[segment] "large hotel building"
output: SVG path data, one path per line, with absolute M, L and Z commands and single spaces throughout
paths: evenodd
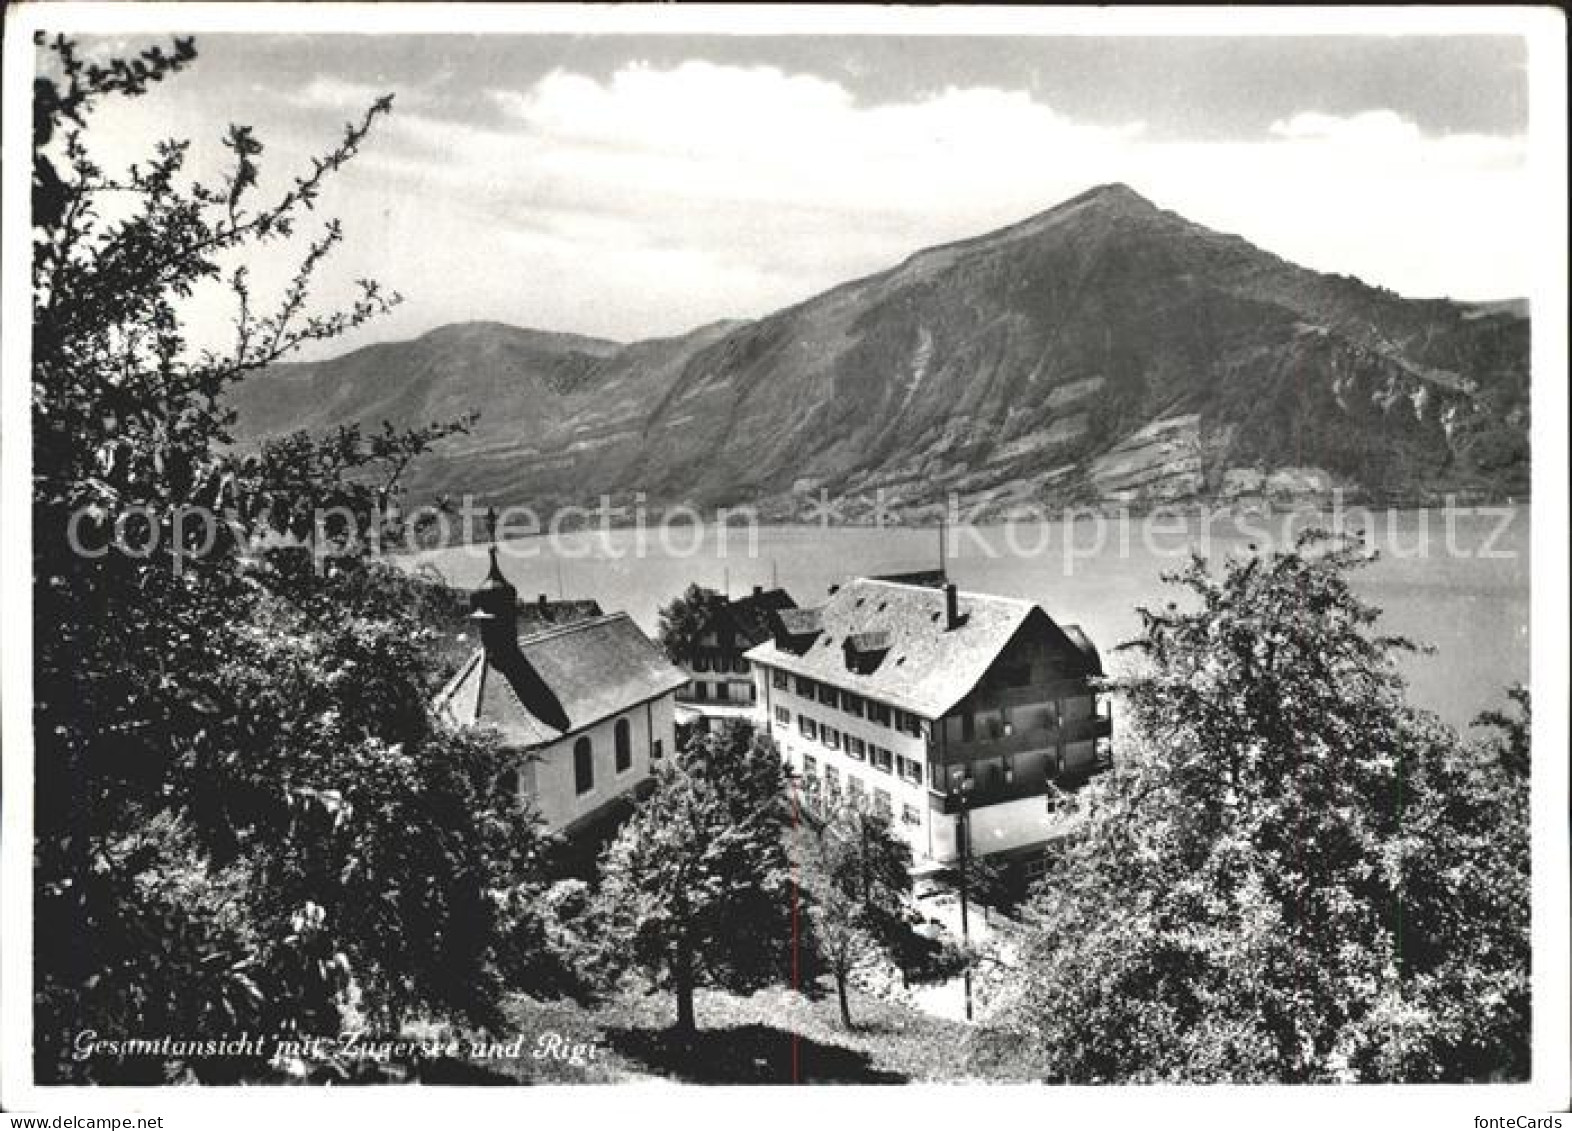
M 953 584 L 921 585 L 858 578 L 837 589 L 817 608 L 782 610 L 774 638 L 749 650 L 760 714 L 795 771 L 827 797 L 859 802 L 886 814 L 911 844 L 918 865 L 945 865 L 959 858 L 963 827 L 969 827 L 970 853 L 1035 861 L 1057 824 L 1048 802 L 1051 784 L 1074 784 L 1110 762 L 1111 719 L 1090 681 L 1103 673 L 1097 650 L 1077 627 L 1057 625 L 1039 606 L 1023 600 L 959 592 Z

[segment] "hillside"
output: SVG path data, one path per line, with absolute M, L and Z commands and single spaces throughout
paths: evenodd
M 408 423 L 481 412 L 475 433 L 450 443 L 422 469 L 415 488 L 542 504 L 591 501 L 601 492 L 645 491 L 651 503 L 758 503 L 767 515 L 789 516 L 808 488 L 869 500 L 880 487 L 917 517 L 955 491 L 964 509 L 997 512 L 1022 501 L 1050 504 L 1323 493 L 1336 485 L 1371 501 L 1418 502 L 1453 491 L 1490 496 L 1525 493 L 1528 480 L 1528 320 L 1520 304 L 1410 300 L 1346 277 L 1315 273 L 1157 207 L 1123 185 L 1095 188 L 1033 218 L 978 238 L 921 251 L 897 266 L 753 322 L 716 324 L 677 338 L 624 344 L 482 323 L 445 327 L 412 342 L 381 344 L 327 362 L 276 367 L 238 389 L 242 440 L 354 419 Z

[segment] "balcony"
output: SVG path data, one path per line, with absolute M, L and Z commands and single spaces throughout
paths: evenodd
M 976 781 L 964 798 L 966 809 L 974 811 L 990 806 L 1033 797 L 1045 797 L 1049 783 L 1065 791 L 1073 791 L 1098 774 L 1112 768 L 1111 751 L 1105 746 L 1099 746 L 1093 762 L 1074 769 L 1066 769 L 1056 774 L 1046 775 L 1040 770 L 1034 773 L 1015 771 L 1007 781 L 1002 773 L 991 773 L 982 781 Z M 930 807 L 933 811 L 947 815 L 959 813 L 963 807 L 963 793 L 958 788 L 947 791 L 930 785 L 928 790 Z
M 979 735 L 972 740 L 951 742 L 944 748 L 944 763 L 949 765 L 1029 752 L 1056 749 L 1061 742 L 1066 744 L 1110 738 L 1112 733 L 1111 718 L 1106 714 L 1099 714 L 1080 719 L 1064 721 L 1057 726 L 1033 728 L 1017 728 L 1011 733 L 1000 732 L 996 735 Z

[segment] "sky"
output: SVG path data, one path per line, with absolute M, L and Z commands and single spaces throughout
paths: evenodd
M 404 295 L 401 308 L 328 352 L 373 341 L 409 338 L 449 322 L 484 319 L 626 340 L 677 334 L 717 319 L 758 317 L 844 281 L 891 267 L 922 247 L 979 234 L 1044 210 L 1093 185 L 1121 180 L 1161 206 L 1315 269 L 1350 274 L 1414 297 L 1501 298 L 1528 293 L 1533 249 L 1527 155 L 1526 44 L 1513 36 L 1335 37 L 432 35 L 200 35 L 197 63 L 144 97 L 103 107 L 88 136 L 108 168 L 142 157 L 158 137 L 191 138 L 193 170 L 211 178 L 223 165 L 222 135 L 230 121 L 252 124 L 264 142 L 264 189 L 308 165 L 375 96 L 392 92 L 395 109 L 323 196 L 322 213 L 343 219 L 347 235 L 320 290 L 325 303 L 347 294 L 350 279 L 372 276 Z M 206 294 L 192 308 L 197 335 L 218 334 L 229 312 Z M 140 39 L 86 41 L 98 54 L 144 44 Z M 282 279 L 283 259 L 260 279 Z

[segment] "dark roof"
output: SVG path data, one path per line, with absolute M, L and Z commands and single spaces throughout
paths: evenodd
M 569 624 L 605 615 L 597 602 L 593 599 L 546 601 L 520 599 L 516 603 L 516 618 L 518 635 L 525 638 Z M 455 668 L 467 660 L 478 642 L 477 626 L 470 617 L 470 596 L 462 591 L 449 589 L 449 604 L 444 614 L 446 627 L 437 633 L 436 649 L 445 662 Z
M 799 654 L 772 641 L 748 651 L 748 659 L 830 683 L 933 719 L 941 717 L 972 691 L 998 657 L 1022 629 L 1042 633 L 1073 660 L 1077 675 L 1082 674 L 1084 652 L 1041 608 L 1026 600 L 972 593 L 958 593 L 959 625 L 947 628 L 945 590 L 863 578 L 848 582 L 817 609 L 782 615 L 806 621 L 808 613 L 818 613 L 819 637 Z M 887 641 L 888 651 L 876 668 L 853 671 L 848 667 L 844 644 L 849 637 L 855 650 L 861 642 L 880 636 Z
M 1078 624 L 1061 625 L 1063 631 L 1085 659 L 1091 675 L 1103 676 L 1104 672 L 1098 649 Z
M 598 602 L 592 599 L 576 600 L 520 600 L 517 605 L 517 623 L 520 637 L 530 636 L 572 623 L 601 617 L 605 615 Z
M 525 747 L 543 745 L 685 685 L 688 676 L 673 665 L 625 613 L 616 613 L 524 637 L 512 656 L 490 656 L 478 648 L 436 699 L 436 710 L 454 723 L 494 725 L 514 745 Z
M 795 601 L 784 589 L 777 588 L 769 590 L 756 590 L 750 594 L 726 602 L 725 610 L 732 620 L 739 647 L 750 647 L 770 638 L 774 633 L 777 619 L 782 612 L 798 608 Z
M 500 591 L 516 594 L 516 590 L 501 573 L 496 548 L 493 544 L 489 551 L 489 567 L 487 575 L 476 588 L 476 592 Z

